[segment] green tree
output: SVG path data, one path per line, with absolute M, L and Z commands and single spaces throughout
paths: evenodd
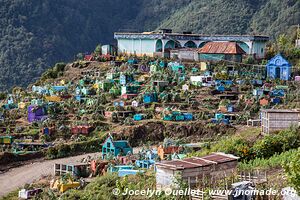
M 101 44 L 98 44 L 95 49 L 94 52 L 94 53 L 98 55 L 102 53 L 102 48 Z
M 78 53 L 76 56 L 78 60 L 83 60 L 84 58 L 84 57 L 83 53 Z

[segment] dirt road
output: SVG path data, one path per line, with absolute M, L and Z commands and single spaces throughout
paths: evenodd
M 12 169 L 2 174 L 0 174 L 0 197 L 4 196 L 10 192 L 15 190 L 23 186 L 27 183 L 31 183 L 38 179 L 44 175 L 53 175 L 54 173 L 53 167 L 55 163 L 78 162 L 80 162 L 82 158 L 84 158 L 88 156 L 89 155 L 92 157 L 96 156 L 100 158 L 100 153 L 94 153 L 90 154 L 80 155 L 78 156 L 72 157 L 53 160 L 49 160 L 38 162 L 34 162 L 34 163 L 15 168 Z

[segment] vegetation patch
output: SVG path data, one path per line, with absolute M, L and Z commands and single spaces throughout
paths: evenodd
M 269 158 L 256 158 L 252 160 L 248 161 L 239 162 L 239 167 L 238 165 L 239 170 L 243 171 L 252 170 L 265 170 L 275 168 L 281 168 L 285 163 L 290 161 L 291 157 L 300 151 L 299 149 L 293 149 L 288 151 L 287 151 L 280 154 L 276 153 L 272 156 Z
M 210 153 L 219 151 L 227 153 L 233 154 L 240 157 L 243 162 L 243 160 L 247 161 L 255 159 L 267 159 L 271 157 L 276 154 L 276 155 L 286 151 L 300 147 L 300 128 L 296 127 L 291 127 L 290 129 L 284 130 L 259 138 L 255 141 L 247 139 L 248 131 L 239 135 L 232 136 L 228 136 L 221 139 L 214 143 L 209 143 L 205 145 L 203 150 L 199 152 L 191 153 L 190 156 L 197 156 L 206 155 Z M 251 136 L 248 137 L 251 138 Z
M 103 139 L 97 139 L 91 139 L 87 141 L 77 142 L 72 143 L 68 144 L 61 144 L 53 147 L 49 147 L 45 152 L 45 156 L 49 159 L 61 158 L 64 157 L 81 154 L 86 153 L 96 152 L 100 150 L 100 147 L 103 141 Z

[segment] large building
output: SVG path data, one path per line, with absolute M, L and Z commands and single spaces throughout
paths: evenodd
M 146 55 L 149 56 L 168 56 L 171 49 L 187 47 L 188 48 L 199 48 L 203 47 L 206 43 L 211 42 L 234 42 L 238 43 L 241 48 L 246 52 L 246 54 L 255 56 L 255 58 L 260 59 L 265 57 L 265 50 L 269 37 L 265 36 L 257 35 L 211 35 L 193 34 L 189 32 L 183 33 L 172 33 L 172 30 L 165 29 L 155 32 L 131 33 L 123 33 L 115 32 L 114 37 L 118 43 L 118 53 L 134 54 L 140 56 Z
M 262 110 L 261 111 L 261 128 L 263 133 L 268 134 L 273 131 L 276 131 L 286 129 L 293 125 L 299 125 L 299 121 L 300 113 L 298 110 L 294 110 L 274 109 L 264 109 Z

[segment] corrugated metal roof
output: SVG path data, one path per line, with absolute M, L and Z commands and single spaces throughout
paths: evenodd
M 209 42 L 203 46 L 198 52 L 200 53 L 213 54 L 246 54 L 246 52 L 235 42 Z
M 185 169 L 202 167 L 209 166 L 214 164 L 218 164 L 227 162 L 234 161 L 238 160 L 239 158 L 229 154 L 219 153 L 214 153 L 207 156 L 201 157 L 196 157 L 188 158 L 181 160 L 176 159 L 174 160 L 168 161 L 164 161 L 156 163 L 157 166 L 160 166 L 165 168 L 178 170 Z
M 262 109 L 261 112 L 276 113 L 299 113 L 300 111 L 296 109 Z
M 180 160 L 176 160 L 178 159 L 170 161 L 165 161 L 158 163 L 156 163 L 157 166 L 161 166 L 165 168 L 172 169 L 179 169 L 177 170 L 183 169 L 194 168 L 206 166 L 210 165 L 212 164 L 204 161 L 199 161 L 198 159 L 195 163 L 195 160 L 191 161 L 192 160 L 187 161 L 186 159 Z
M 238 159 L 237 157 L 231 156 L 224 154 L 219 154 L 215 153 L 217 154 L 213 154 L 206 156 L 205 156 L 201 158 L 207 160 L 212 161 L 217 163 L 217 164 L 226 162 L 233 161 Z

